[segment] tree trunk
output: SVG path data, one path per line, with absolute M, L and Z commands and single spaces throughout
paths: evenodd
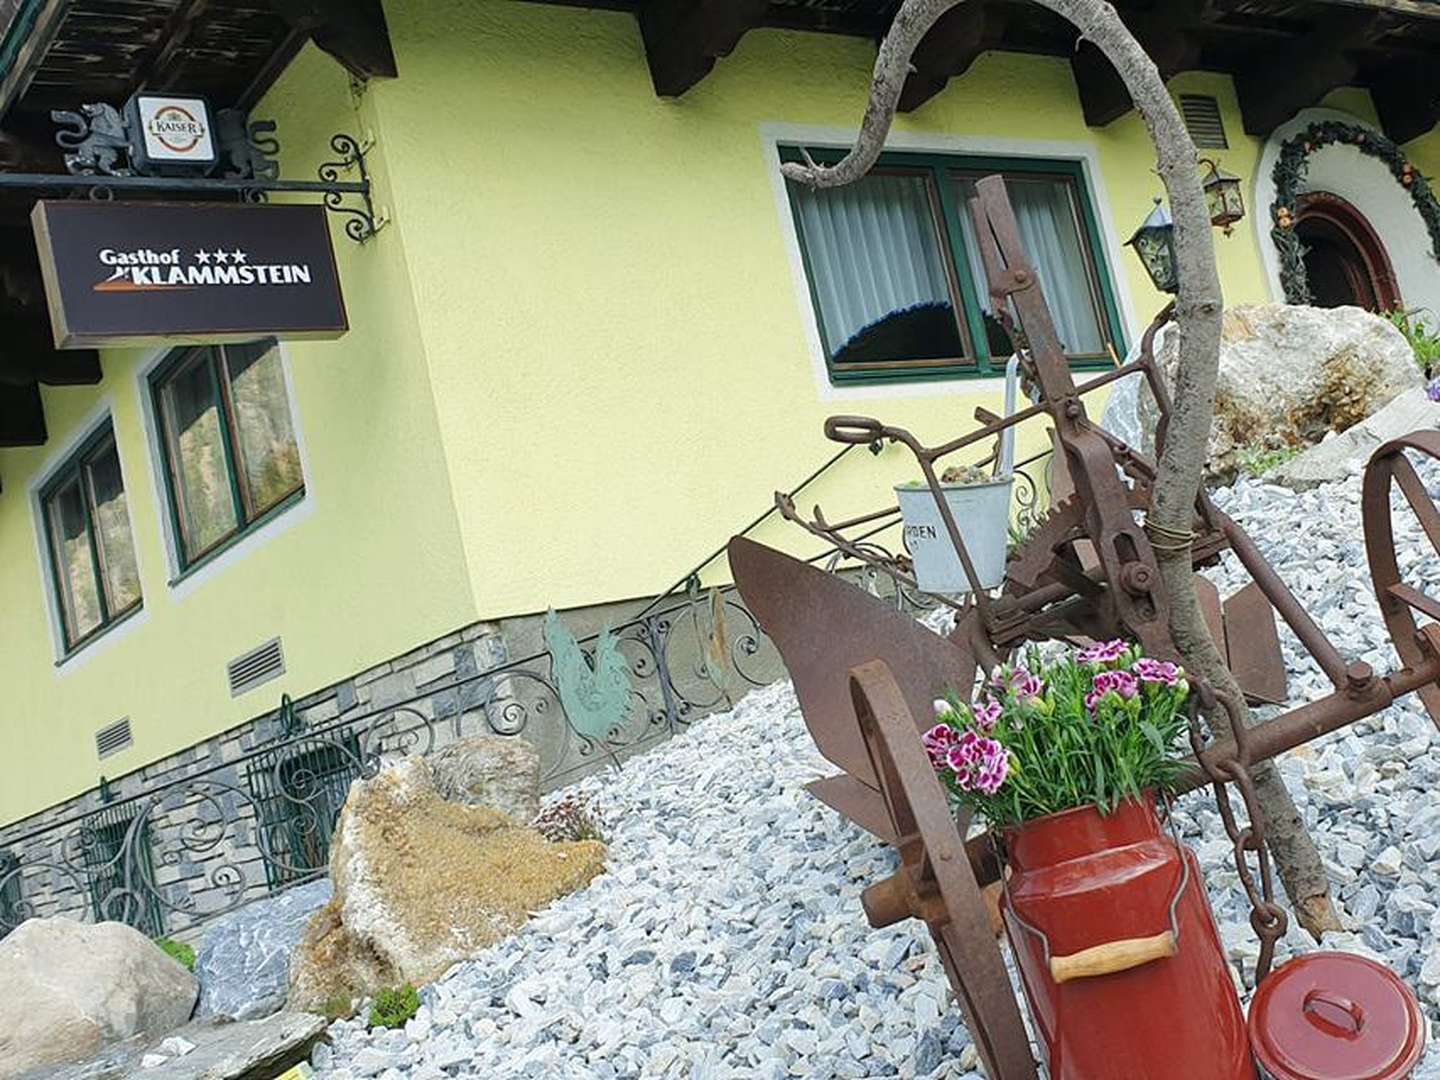
M 1217 380 L 1223 299 L 1215 260 L 1209 211 L 1199 177 L 1197 150 L 1155 65 L 1106 0 L 1035 0 L 1068 20 L 1111 61 L 1127 86 L 1156 147 L 1158 171 L 1168 194 L 1175 225 L 1175 247 L 1179 284 L 1175 310 L 1180 353 L 1172 410 L 1146 522 L 1167 536 L 1190 536 L 1213 414 Z M 815 187 L 836 187 L 858 180 L 873 166 L 884 146 L 917 45 L 943 15 L 966 0 L 904 0 L 879 50 L 861 132 L 850 154 L 834 166 L 788 163 L 781 167 L 787 177 Z M 1279 873 L 1303 926 L 1318 937 L 1322 930 L 1339 928 L 1320 857 L 1276 771 L 1267 765 L 1254 770 L 1268 837 Z M 1169 598 L 1172 639 L 1188 668 L 1243 702 L 1234 679 L 1212 641 L 1195 596 L 1190 545 L 1155 553 Z M 1212 720 L 1223 734 L 1229 722 L 1223 714 Z

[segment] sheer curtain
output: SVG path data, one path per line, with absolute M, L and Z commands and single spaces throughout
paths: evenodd
M 944 261 L 936 234 L 927 182 L 919 176 L 873 174 L 852 185 L 836 189 L 793 188 L 828 354 L 834 356 L 851 338 L 887 316 L 923 305 L 952 306 Z
M 1022 242 L 1035 265 L 1063 347 L 1068 354 L 1103 354 L 1105 344 L 1094 303 L 1085 257 L 1075 223 L 1070 184 L 1063 181 L 1025 178 L 1007 178 L 1006 185 L 1016 216 Z M 958 182 L 967 211 L 961 218 L 965 249 L 982 308 L 988 313 L 992 312 L 983 264 L 968 209 L 975 194 L 975 181 L 963 178 Z

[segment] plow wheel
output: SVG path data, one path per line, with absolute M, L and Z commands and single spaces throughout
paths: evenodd
M 887 665 L 876 660 L 851 670 L 851 688 L 862 735 L 897 841 L 902 866 L 895 876 L 866 889 L 863 900 L 871 926 L 882 927 L 914 916 L 927 923 L 990 1080 L 1036 1080 L 1036 1068 L 1021 1015 L 991 925 L 989 915 L 946 796 L 917 735 L 916 723 Z
M 1440 432 L 1417 431 L 1382 445 L 1371 458 L 1364 477 L 1362 504 L 1366 551 L 1380 609 L 1395 648 L 1405 667 L 1416 668 L 1427 658 L 1427 649 L 1417 631 L 1416 612 L 1440 622 L 1440 601 L 1402 581 L 1395 548 L 1395 532 L 1390 498 L 1392 487 L 1397 483 L 1433 549 L 1440 554 L 1440 514 L 1405 451 L 1413 450 L 1440 461 Z M 1440 685 L 1431 683 L 1417 691 L 1431 719 L 1440 727 Z

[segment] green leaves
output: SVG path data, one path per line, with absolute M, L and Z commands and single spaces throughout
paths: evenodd
M 992 794 L 963 788 L 955 773 L 942 763 L 936 769 L 956 802 L 968 807 L 992 824 L 1004 827 L 1088 804 L 1110 813 L 1125 798 L 1137 798 L 1147 789 L 1167 789 L 1179 771 L 1179 756 L 1187 726 L 1184 704 L 1189 689 L 1178 668 L 1142 659 L 1138 649 L 1131 646 L 1110 662 L 1081 663 L 1073 652 L 1046 663 L 1034 648 L 1019 663 L 1001 668 L 978 692 L 975 708 L 950 698 L 952 709 L 943 719 L 958 735 L 977 728 L 978 707 L 991 700 L 1000 703 L 999 717 L 993 731 L 978 731 L 998 741 L 1009 755 L 1010 769 L 1005 783 Z

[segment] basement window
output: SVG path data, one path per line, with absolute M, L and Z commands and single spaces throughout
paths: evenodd
M 183 349 L 170 357 L 151 378 L 168 486 L 170 507 L 182 572 L 194 568 L 303 496 L 304 482 L 297 439 L 278 345 L 272 340 L 244 344 Z
M 1071 362 L 1080 367 L 1108 365 L 1112 349 L 1124 354 L 1120 319 L 1083 170 L 1076 162 L 900 153 L 883 155 L 874 170 L 859 182 L 838 189 L 816 190 L 791 183 L 789 194 L 830 379 L 835 383 L 992 375 L 1001 372 L 1014 347 L 990 299 L 970 213 L 976 179 L 998 173 L 1004 175 L 1025 246 L 1036 266 L 1062 343 Z M 838 153 L 811 149 L 815 161 L 838 161 Z M 800 150 L 781 148 L 782 160 L 802 160 Z
M 143 600 L 122 472 L 111 425 L 107 420 L 49 480 L 39 495 L 56 599 L 67 653 L 72 652 L 139 608 Z

